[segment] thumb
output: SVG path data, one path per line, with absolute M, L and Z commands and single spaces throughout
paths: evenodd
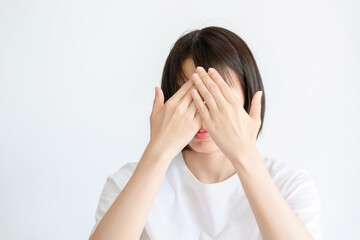
M 251 103 L 251 107 L 250 112 L 249 114 L 252 119 L 257 120 L 261 118 L 261 107 L 262 91 L 257 91 L 254 95 L 252 100 Z
M 153 113 L 156 113 L 161 110 L 164 104 L 164 97 L 162 89 L 156 86 L 155 89 L 155 96 L 153 104 Z

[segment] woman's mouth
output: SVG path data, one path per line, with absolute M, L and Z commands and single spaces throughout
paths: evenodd
M 200 139 L 206 139 L 210 137 L 209 133 L 205 130 L 203 129 L 201 129 L 196 133 L 195 138 Z

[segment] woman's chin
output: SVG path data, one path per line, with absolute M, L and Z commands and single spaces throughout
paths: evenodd
M 212 141 L 211 137 L 204 139 L 199 139 L 194 137 L 192 141 L 189 143 L 190 147 L 197 152 L 212 152 L 216 150 L 217 150 L 217 145 Z

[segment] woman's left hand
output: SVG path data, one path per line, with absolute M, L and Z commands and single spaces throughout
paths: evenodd
M 246 112 L 241 102 L 234 92 L 215 69 L 209 67 L 209 75 L 202 67 L 198 67 L 191 78 L 197 89 L 193 89 L 192 95 L 196 106 L 204 122 L 205 127 L 212 139 L 221 151 L 233 162 L 246 155 L 256 150 L 256 139 L 261 123 L 261 101 L 262 91 L 257 91 L 252 98 L 250 113 Z M 206 103 L 206 106 L 200 96 L 201 95 Z

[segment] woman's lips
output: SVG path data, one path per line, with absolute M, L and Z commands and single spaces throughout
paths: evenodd
M 200 133 L 201 129 L 196 133 L 195 138 L 200 139 L 206 139 L 210 137 L 209 133 L 206 131 L 201 132 Z

